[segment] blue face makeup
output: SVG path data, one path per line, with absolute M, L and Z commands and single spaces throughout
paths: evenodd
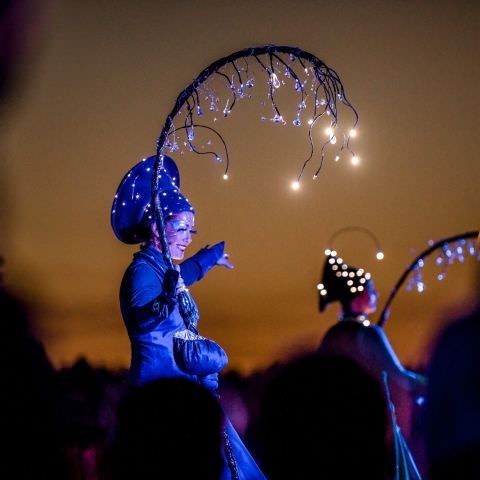
M 189 231 L 191 235 L 194 235 L 198 233 L 198 230 L 190 228 L 190 225 L 186 222 L 182 220 L 171 220 L 173 221 L 169 221 L 165 222 L 168 223 L 173 228 L 176 233 L 184 233 L 188 231 Z

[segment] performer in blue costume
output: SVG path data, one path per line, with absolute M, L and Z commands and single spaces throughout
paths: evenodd
M 385 387 L 392 422 L 395 456 L 395 478 L 399 480 L 422 480 L 413 457 L 396 421 L 395 409 L 390 397 L 390 387 L 394 385 L 415 395 L 426 385 L 426 379 L 421 375 L 404 368 L 394 351 L 382 328 L 370 323 L 369 316 L 376 312 L 378 295 L 370 274 L 363 269 L 350 266 L 334 251 L 326 250 L 326 259 L 321 280 L 317 287 L 319 295 L 319 309 L 322 314 L 328 304 L 337 302 L 341 304 L 339 322 L 328 330 L 320 346 L 320 351 L 350 358 L 358 363 Z
M 329 329 L 322 343 L 323 349 L 336 349 L 340 353 L 350 356 L 361 364 L 381 381 L 383 370 L 387 373 L 390 381 L 408 391 L 414 391 L 426 383 L 423 376 L 404 368 L 394 351 L 382 328 L 370 323 L 369 316 L 376 312 L 378 294 L 370 274 L 363 269 L 350 266 L 334 251 L 327 250 L 327 256 L 324 267 L 321 282 L 318 286 L 319 300 L 319 309 L 321 314 L 329 304 L 337 302 L 341 303 L 341 309 L 338 323 Z
M 122 314 L 131 343 L 131 357 L 130 378 L 132 385 L 140 385 L 158 378 L 167 377 L 184 377 L 202 384 L 216 394 L 218 383 L 218 372 L 225 368 L 228 361 L 224 350 L 213 341 L 200 336 L 197 329 L 198 315 L 195 303 L 187 288 L 205 276 L 207 272 L 217 265 L 233 268 L 224 249 L 224 242 L 202 249 L 193 256 L 176 266 L 176 270 L 168 269 L 162 255 L 158 232 L 154 219 L 151 184 L 155 157 L 149 157 L 133 167 L 121 182 L 114 199 L 111 219 L 114 232 L 118 239 L 125 243 L 141 245 L 140 251 L 136 253 L 122 280 L 120 291 L 120 302 Z M 164 168 L 159 179 L 161 200 L 167 242 L 172 259 L 179 261 L 183 259 L 195 231 L 195 210 L 179 190 L 180 182 L 178 169 L 172 159 L 164 157 Z M 222 480 L 233 479 L 252 480 L 265 478 L 227 418 L 224 433 L 225 441 L 225 467 L 222 474 Z

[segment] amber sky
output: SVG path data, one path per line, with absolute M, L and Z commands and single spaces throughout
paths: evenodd
M 260 122 L 258 109 L 245 102 L 232 117 L 222 122 L 222 131 L 229 145 L 232 164 L 230 180 L 222 183 L 220 169 L 205 158 L 178 158 L 184 189 L 196 207 L 200 234 L 190 250 L 224 239 L 236 270 L 216 270 L 193 289 L 201 310 L 202 333 L 218 340 L 229 353 L 231 366 L 247 370 L 265 365 L 302 346 L 313 347 L 336 318 L 335 306 L 319 317 L 315 290 L 328 237 L 344 225 L 361 225 L 372 229 L 381 240 L 387 258 L 381 263 L 375 262 L 371 242 L 359 234 L 340 238 L 337 247 L 348 262 L 371 269 L 383 299 L 412 256 L 411 248 L 423 249 L 431 239 L 478 228 L 479 138 L 479 61 L 480 3 L 472 1 L 202 1 L 167 2 L 146 0 L 105 2 L 66 0 L 52 3 L 43 20 L 43 39 L 27 71 L 29 78 L 1 128 L 2 249 L 7 260 L 7 281 L 37 305 L 38 328 L 52 359 L 61 366 L 84 354 L 96 364 L 127 366 L 130 349 L 119 311 L 117 294 L 120 278 L 135 249 L 118 243 L 109 227 L 111 199 L 124 172 L 140 159 L 154 152 L 155 141 L 178 93 L 211 61 L 241 48 L 272 43 L 298 46 L 317 55 L 340 74 L 347 93 L 361 116 L 355 145 L 363 163 L 357 168 L 329 161 L 317 182 L 307 180 L 299 193 L 290 191 L 288 185 L 308 151 L 305 135 L 293 127 Z M 437 283 L 431 270 L 424 296 L 402 292 L 395 304 L 386 330 L 401 358 L 408 363 L 421 360 L 447 309 L 476 294 L 474 261 L 452 267 L 445 283 Z

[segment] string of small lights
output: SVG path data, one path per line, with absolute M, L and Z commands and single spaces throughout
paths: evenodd
M 479 235 L 479 231 L 471 231 L 442 239 L 435 242 L 432 240 L 429 241 L 429 247 L 418 255 L 405 270 L 391 291 L 377 323 L 381 328 L 386 323 L 391 305 L 397 293 L 407 278 L 409 278 L 406 288 L 409 291 L 416 289 L 418 293 L 423 293 L 426 287 L 422 270 L 425 267 L 427 258 L 432 255 L 436 254 L 435 264 L 441 269 L 436 278 L 440 281 L 445 279 L 448 267 L 456 261 L 463 263 L 467 255 L 480 260 Z
M 225 141 L 218 131 L 204 125 L 197 119 L 204 118 L 206 105 L 213 118 L 213 122 L 217 121 L 216 112 L 222 111 L 223 117 L 228 117 L 239 101 L 244 98 L 252 98 L 252 90 L 263 82 L 256 80 L 254 65 L 261 70 L 258 79 L 265 78 L 267 87 L 267 97 L 272 110 L 272 116 L 260 118 L 285 126 L 287 121 L 277 100 L 277 94 L 280 88 L 293 87 L 299 101 L 292 123 L 295 127 L 300 127 L 304 121 L 308 126 L 308 138 L 310 145 L 310 154 L 304 162 L 296 179 L 290 184 L 293 190 L 300 189 L 300 181 L 308 164 L 314 156 L 315 150 L 312 131 L 318 119 L 323 117 L 329 120 L 327 139 L 323 141 L 320 153 L 320 161 L 313 178 L 317 177 L 324 163 L 327 147 L 337 145 L 339 138 L 343 137 L 343 141 L 335 156 L 335 162 L 346 152 L 350 153 L 352 164 L 357 165 L 360 160 L 350 146 L 350 139 L 357 134 L 358 113 L 346 97 L 343 85 L 337 73 L 314 55 L 296 47 L 267 45 L 238 51 L 217 60 L 204 69 L 178 96 L 171 112 L 167 117 L 163 128 L 157 141 L 156 162 L 152 178 L 152 191 L 155 208 L 155 217 L 160 233 L 162 247 L 168 265 L 172 265 L 164 235 L 164 222 L 161 213 L 161 201 L 158 194 L 160 173 L 163 167 L 163 156 L 177 151 L 184 153 L 183 146 L 194 153 L 212 155 L 218 163 L 223 161 L 222 155 L 211 147 L 205 151 L 195 144 L 195 130 L 199 127 L 209 128 L 221 141 L 225 150 L 226 159 L 223 179 L 227 181 L 229 169 L 228 152 Z M 339 129 L 339 104 L 344 105 L 353 115 L 352 127 L 344 133 Z M 216 79 L 221 79 L 221 88 L 215 88 Z M 186 135 L 184 141 L 178 136 L 180 130 Z M 181 122 L 181 126 L 175 126 L 175 122 Z M 268 101 L 262 101 L 262 105 L 266 105 Z
M 349 232 L 353 232 L 357 231 L 366 234 L 375 243 L 377 260 L 383 260 L 384 256 L 383 250 L 378 239 L 372 231 L 364 227 L 356 226 L 346 226 L 333 233 L 327 243 L 328 247 L 324 252 L 327 257 L 328 267 L 338 279 L 344 281 L 352 294 L 364 291 L 366 282 L 371 279 L 371 274 L 360 268 L 352 272 L 349 266 L 342 257 L 339 257 L 337 252 L 334 248 L 334 240 L 339 236 Z M 317 283 L 317 289 L 323 297 L 328 294 L 326 286 L 322 283 Z

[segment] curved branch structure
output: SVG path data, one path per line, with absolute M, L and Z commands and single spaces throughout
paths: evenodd
M 216 93 L 204 84 L 212 75 L 225 78 L 224 87 L 230 92 L 222 114 L 227 118 L 239 98 L 245 97 L 245 89 L 253 87 L 253 81 L 249 76 L 249 58 L 254 59 L 266 76 L 269 88 L 268 94 L 274 114 L 272 122 L 286 124 L 275 98 L 275 91 L 286 82 L 278 77 L 289 79 L 293 82 L 300 101 L 296 119 L 292 122 L 296 127 L 301 124 L 300 115 L 306 107 L 306 88 L 307 82 L 298 71 L 300 66 L 303 75 L 308 77 L 312 74 L 312 84 L 311 89 L 314 94 L 314 120 L 310 120 L 309 138 L 311 149 L 310 157 L 304 162 L 297 179 L 299 181 L 307 164 L 311 160 L 314 151 L 311 128 L 318 117 L 325 114 L 331 117 L 330 128 L 332 133 L 338 122 L 338 101 L 352 112 L 354 117 L 352 129 L 356 127 L 358 120 L 358 115 L 355 109 L 347 99 L 342 83 L 337 73 L 314 55 L 296 47 L 286 46 L 268 45 L 244 49 L 217 60 L 204 69 L 178 96 L 171 112 L 167 117 L 157 142 L 156 160 L 152 182 L 153 202 L 155 206 L 155 217 L 161 237 L 161 243 L 167 265 L 173 267 L 164 233 L 164 222 L 161 212 L 161 203 L 158 193 L 159 184 L 158 178 L 163 165 L 163 157 L 169 136 L 183 128 L 186 132 L 188 141 L 184 143 L 195 153 L 202 153 L 193 144 L 194 128 L 199 125 L 194 120 L 195 112 L 199 117 L 203 115 L 200 103 L 199 88 L 203 89 L 211 100 L 210 111 L 217 111 L 218 98 L 214 98 Z M 186 105 L 186 114 L 183 126 L 175 129 L 174 120 Z M 329 144 L 336 144 L 336 137 L 332 134 L 322 147 L 322 156 L 320 166 L 314 178 L 317 176 L 323 163 L 325 147 Z M 346 134 L 341 149 L 345 148 L 353 153 L 349 146 L 350 134 Z M 235 62 L 242 59 L 246 68 L 239 67 Z M 324 106 L 322 114 L 317 114 L 318 105 Z M 319 88 L 324 96 L 320 101 L 318 97 Z M 231 76 L 227 75 L 226 67 L 231 67 Z M 227 179 L 228 162 L 223 176 Z M 173 149 L 178 148 L 174 136 Z M 214 154 L 219 161 L 221 157 L 213 152 L 204 152 Z M 297 60 L 297 70 L 291 65 Z M 222 137 L 215 131 L 224 144 Z
M 465 233 L 444 238 L 432 244 L 415 258 L 403 273 L 391 291 L 377 323 L 381 327 L 383 327 L 387 320 L 389 311 L 392 303 L 397 293 L 411 272 L 419 269 L 423 267 L 425 259 L 437 250 L 442 249 L 442 254 L 446 257 L 445 262 L 451 263 L 454 257 L 448 244 L 456 242 L 465 243 L 467 239 L 477 239 L 477 247 L 480 233 L 477 231 L 471 231 Z M 475 254 L 475 248 L 472 244 L 473 251 L 469 254 Z M 444 278 L 444 271 L 442 274 Z M 456 248 L 462 248 L 461 246 Z

